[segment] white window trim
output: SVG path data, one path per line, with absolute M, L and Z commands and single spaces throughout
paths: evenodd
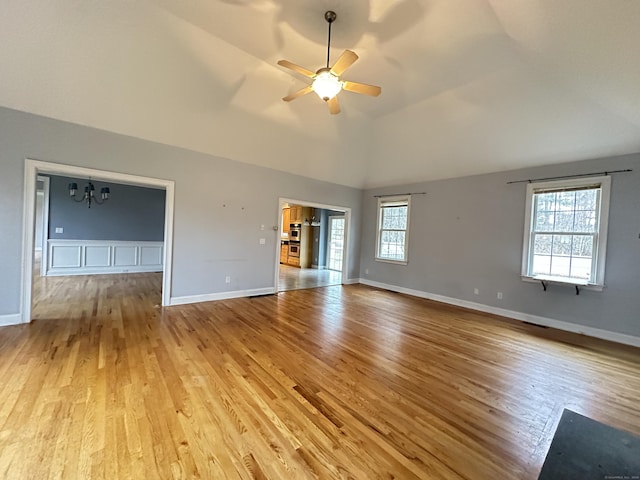
M 588 177 L 584 178 L 531 183 L 527 184 L 523 243 L 521 277 L 525 281 L 565 284 L 582 286 L 586 288 L 601 291 L 604 286 L 609 214 L 611 180 L 611 176 L 602 176 L 598 177 Z M 600 206 L 600 227 L 598 233 L 596 260 L 596 277 L 594 282 L 567 279 L 566 282 L 562 277 L 544 276 L 535 276 L 529 275 L 530 250 L 532 222 L 532 205 L 534 190 L 544 188 L 552 189 L 565 187 L 569 188 L 593 185 L 598 183 L 601 185 Z
M 400 195 L 396 196 L 379 197 L 377 204 L 376 240 L 375 249 L 375 261 L 400 265 L 408 265 L 409 247 L 410 215 L 411 213 L 411 195 Z M 391 202 L 407 202 L 407 227 L 405 231 L 405 243 L 404 247 L 405 251 L 405 256 L 404 260 L 395 260 L 382 257 L 379 257 L 381 225 L 381 214 L 382 210 L 381 208 L 383 203 L 388 203 Z

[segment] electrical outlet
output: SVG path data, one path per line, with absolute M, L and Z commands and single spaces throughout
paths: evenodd
M 365 274 L 368 275 L 369 273 L 369 269 L 365 269 Z
M 479 295 L 479 290 L 478 288 L 474 288 L 474 293 L 475 295 Z
M 260 228 L 261 231 L 264 231 L 265 229 L 265 225 L 261 225 Z
M 55 229 L 55 233 L 57 234 L 61 234 L 64 233 L 64 228 L 62 227 L 56 227 Z
M 225 281 L 227 284 L 231 283 L 231 278 L 230 276 L 226 276 Z
M 501 292 L 497 292 L 497 299 L 502 300 L 503 298 L 503 293 Z
M 266 239 L 264 238 L 260 238 L 259 240 L 259 244 L 261 245 L 265 245 L 266 243 Z

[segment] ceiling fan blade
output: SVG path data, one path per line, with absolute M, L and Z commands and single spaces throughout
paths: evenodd
M 327 103 L 329 107 L 329 110 L 331 114 L 337 114 L 341 112 L 340 107 L 337 95 L 328 100 Z
M 346 49 L 338 59 L 330 70 L 330 72 L 339 77 L 348 68 L 360 57 L 354 52 Z
M 283 100 L 287 102 L 291 101 L 297 98 L 313 91 L 313 90 L 311 86 L 307 86 L 287 96 L 283 97 Z
M 376 96 L 380 95 L 381 91 L 381 87 L 355 82 L 343 81 L 343 89 L 349 91 L 353 92 L 372 96 Z
M 309 70 L 305 68 L 293 63 L 286 60 L 280 60 L 276 63 L 279 65 L 292 70 L 305 76 L 311 78 L 315 78 L 316 73 Z

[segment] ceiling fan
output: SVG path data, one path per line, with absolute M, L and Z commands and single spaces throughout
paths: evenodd
M 337 17 L 337 13 L 328 10 L 323 16 L 328 23 L 328 39 L 326 67 L 321 68 L 314 72 L 286 60 L 278 60 L 278 64 L 303 75 L 313 80 L 311 84 L 283 98 L 286 103 L 313 91 L 327 103 L 331 114 L 340 113 L 340 106 L 336 95 L 342 90 L 373 96 L 378 96 L 381 92 L 381 87 L 350 81 L 340 80 L 340 76 L 358 59 L 357 54 L 350 50 L 345 50 L 332 67 L 329 68 L 331 36 L 331 26 Z

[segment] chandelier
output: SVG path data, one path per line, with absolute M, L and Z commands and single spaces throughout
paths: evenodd
M 109 187 L 102 187 L 100 191 L 100 198 L 95 196 L 95 188 L 92 182 L 90 180 L 84 188 L 84 193 L 81 197 L 76 196 L 78 188 L 77 183 L 70 183 L 68 187 L 70 197 L 76 202 L 86 202 L 89 209 L 93 203 L 101 205 L 107 200 L 109 199 L 110 193 Z

